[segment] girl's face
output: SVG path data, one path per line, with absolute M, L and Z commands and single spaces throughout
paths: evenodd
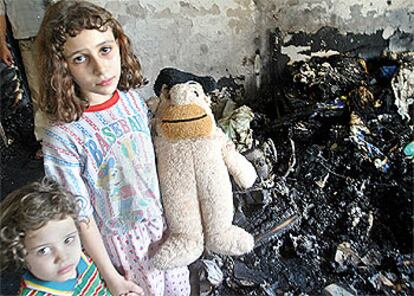
M 25 237 L 24 244 L 27 254 L 25 261 L 30 272 L 37 278 L 44 281 L 63 282 L 77 276 L 76 269 L 80 259 L 81 253 L 81 244 L 77 228 L 74 221 L 71 217 L 67 217 L 61 220 L 52 220 L 39 229 L 27 232 Z
M 104 32 L 97 30 L 83 30 L 75 37 L 69 37 L 64 46 L 64 55 L 71 74 L 73 78 L 80 90 L 82 97 L 89 100 L 90 105 L 94 105 L 102 103 L 109 99 L 113 94 L 117 87 L 121 73 L 121 60 L 119 46 L 115 39 L 111 27 Z

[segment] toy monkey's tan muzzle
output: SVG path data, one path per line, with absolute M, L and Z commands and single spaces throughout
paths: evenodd
M 187 104 L 185 105 L 172 105 L 165 107 L 160 115 L 161 122 L 160 123 L 161 130 L 165 137 L 172 139 L 185 139 L 209 136 L 212 131 L 213 123 L 211 117 L 206 113 L 204 109 L 196 104 Z

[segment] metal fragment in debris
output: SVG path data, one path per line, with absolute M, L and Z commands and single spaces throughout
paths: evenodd
M 355 251 L 351 249 L 351 246 L 349 242 L 343 242 L 337 246 L 337 250 L 335 256 L 335 261 L 343 268 L 345 268 L 348 263 L 350 263 L 354 266 L 357 266 L 361 261 L 360 257 L 359 256 Z
M 382 290 L 384 286 L 390 287 L 392 288 L 394 287 L 394 283 L 385 275 L 381 272 L 380 272 L 369 278 L 369 282 L 373 285 L 376 290 L 378 291 Z
M 366 266 L 378 266 L 382 263 L 380 261 L 381 255 L 378 251 L 374 250 L 370 250 L 367 254 L 362 257 L 361 260 Z
M 200 269 L 199 273 L 200 275 L 199 280 L 200 278 L 200 295 L 208 295 L 211 291 L 213 288 L 218 286 L 222 283 L 223 279 L 223 274 L 220 268 L 217 263 L 213 260 L 201 259 Z
M 282 234 L 286 231 L 293 227 L 298 221 L 299 220 L 297 215 L 296 214 L 289 217 L 279 224 L 273 227 L 269 230 L 259 235 L 255 238 L 255 248 L 264 244 L 274 239 Z
M 260 284 L 260 287 L 264 293 L 264 295 L 269 296 L 277 296 L 276 292 L 274 290 L 270 284 L 266 282 L 262 284 Z
M 329 177 L 330 173 L 327 173 L 324 178 L 321 179 L 317 181 L 314 182 L 322 189 L 324 188 L 326 184 Z
M 329 285 L 323 289 L 322 294 L 326 296 L 355 296 L 356 294 L 351 293 L 339 285 L 335 284 L 331 284 Z
M 296 155 L 295 142 L 290 138 L 289 138 L 291 146 L 291 156 L 289 162 L 289 166 L 283 177 L 285 180 L 289 175 L 290 173 L 294 171 L 296 163 Z
M 368 214 L 368 220 L 367 218 L 368 225 L 367 230 L 366 232 L 368 236 L 370 232 L 374 223 L 374 215 L 372 210 L 370 210 Z
M 223 274 L 219 266 L 218 265 L 214 260 L 210 260 L 202 259 L 201 261 L 205 271 L 206 275 L 206 279 L 214 286 L 216 286 L 220 285 L 223 280 Z
M 250 286 L 262 284 L 266 281 L 265 280 L 266 276 L 261 272 L 260 271 L 249 268 L 246 264 L 240 261 L 235 261 L 234 264 L 234 268 L 233 272 L 234 276 L 242 286 Z
M 210 295 L 210 294 L 214 288 L 222 284 L 224 276 L 220 268 L 221 263 L 221 258 L 215 255 L 207 255 L 209 256 L 204 256 L 189 266 L 190 272 L 190 279 L 192 286 L 193 292 L 197 293 L 197 295 L 204 296 Z

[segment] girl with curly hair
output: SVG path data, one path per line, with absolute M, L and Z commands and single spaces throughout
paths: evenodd
M 42 76 L 40 107 L 50 117 L 50 123 L 44 132 L 43 145 L 44 163 L 46 175 L 53 176 L 77 197 L 81 205 L 80 219 L 89 223 L 80 223 L 80 234 L 86 253 L 92 257 L 114 296 L 136 290 L 141 287 L 146 295 L 189 295 L 190 291 L 188 267 L 159 271 L 151 263 L 151 255 L 160 242 L 165 226 L 160 199 L 154 152 L 145 102 L 135 90 L 144 84 L 140 63 L 132 50 L 131 45 L 120 24 L 107 10 L 94 4 L 83 1 L 64 0 L 50 6 L 46 13 L 37 38 L 39 56 L 39 68 Z
M 110 295 L 93 261 L 82 252 L 78 229 L 78 208 L 74 196 L 52 180 L 45 178 L 39 182 L 33 182 L 9 194 L 0 205 L 0 256 L 2 270 L 12 266 L 19 270 L 24 269 L 18 295 Z

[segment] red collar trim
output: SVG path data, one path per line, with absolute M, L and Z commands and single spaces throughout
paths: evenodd
M 93 112 L 102 111 L 107 109 L 114 105 L 118 102 L 119 98 L 119 94 L 117 90 L 116 90 L 111 98 L 104 102 L 100 104 L 90 106 L 89 108 L 84 111 L 85 112 Z

